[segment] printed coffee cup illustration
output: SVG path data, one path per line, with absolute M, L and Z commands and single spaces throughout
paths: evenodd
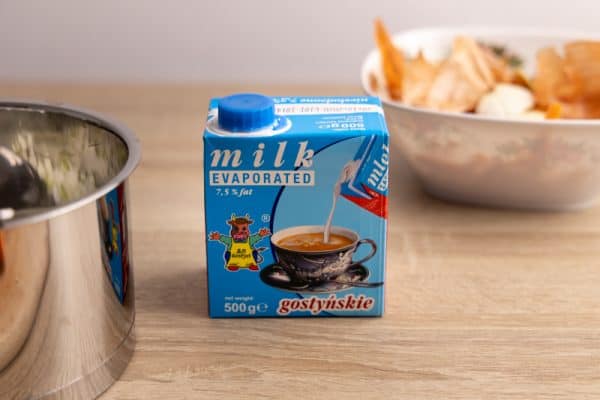
M 340 196 L 342 184 L 351 180 L 356 174 L 360 164 L 355 161 L 350 161 L 344 166 L 338 179 L 334 186 L 331 208 L 325 225 L 298 226 L 282 230 L 273 235 L 271 239 L 277 263 L 264 270 L 261 277 L 267 284 L 288 290 L 319 292 L 330 292 L 342 290 L 352 287 L 376 287 L 381 286 L 383 282 L 365 282 L 369 275 L 369 270 L 361 264 L 372 258 L 377 251 L 376 242 L 370 239 L 361 239 L 357 233 L 346 228 L 332 225 L 338 197 Z M 359 260 L 354 260 L 353 257 L 358 248 L 366 244 L 371 247 L 371 253 Z
M 377 246 L 372 239 L 361 239 L 357 233 L 351 230 L 341 227 L 331 226 L 329 241 L 324 242 L 324 226 L 298 226 L 278 231 L 272 236 L 271 240 L 278 266 L 289 276 L 290 280 L 296 283 L 305 283 L 313 286 L 339 280 L 343 284 L 340 288 L 345 288 L 356 281 L 362 281 L 368 277 L 368 272 L 362 264 L 370 259 L 376 254 Z M 363 246 L 371 247 L 369 253 L 365 256 L 357 260 L 353 259 L 356 251 Z M 377 286 L 380 284 L 363 283 L 364 287 Z

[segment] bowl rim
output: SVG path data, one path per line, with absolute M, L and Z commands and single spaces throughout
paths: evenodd
M 431 117 L 438 118 L 442 117 L 455 120 L 479 122 L 490 122 L 508 125 L 514 125 L 548 127 L 600 127 L 600 119 L 554 119 L 536 120 L 504 118 L 471 113 L 463 113 L 447 111 L 440 111 L 403 104 L 381 97 L 369 88 L 369 66 L 373 63 L 373 59 L 378 56 L 379 50 L 375 47 L 370 50 L 361 63 L 360 76 L 362 90 L 365 94 L 379 98 L 384 106 L 403 111 L 415 113 L 425 117 Z M 563 29 L 549 29 L 533 27 L 520 27 L 498 26 L 487 27 L 474 25 L 467 25 L 463 26 L 450 26 L 424 27 L 406 30 L 392 34 L 392 42 L 397 42 L 404 38 L 416 35 L 448 35 L 467 34 L 472 36 L 485 35 L 498 35 L 499 37 L 524 36 L 543 38 L 563 38 L 563 40 L 585 39 L 592 40 L 600 40 L 600 33 Z
M 128 152 L 127 160 L 119 172 L 106 183 L 85 196 L 59 206 L 42 209 L 38 212 L 21 215 L 17 212 L 13 218 L 0 219 L 0 230 L 13 228 L 24 225 L 39 223 L 68 213 L 74 210 L 85 206 L 100 198 L 116 188 L 130 176 L 139 164 L 141 157 L 141 147 L 138 139 L 131 130 L 124 125 L 102 114 L 79 107 L 61 103 L 54 104 L 37 100 L 19 100 L 0 98 L 0 109 L 7 110 L 15 109 L 24 111 L 61 114 L 101 128 L 114 135 L 124 142 Z

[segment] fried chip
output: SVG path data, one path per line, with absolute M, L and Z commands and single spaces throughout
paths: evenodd
M 569 103 L 565 102 L 561 103 L 562 111 L 561 118 L 570 119 L 600 119 L 600 100 L 580 100 L 578 101 Z
M 590 100 L 586 101 L 584 108 L 585 113 L 585 117 L 583 118 L 594 119 L 600 119 L 600 101 L 599 99 L 595 99 L 590 101 Z
M 515 69 L 514 72 L 512 79 L 510 82 L 520 86 L 522 86 L 526 88 L 531 90 L 532 89 L 532 85 L 531 80 L 527 77 L 522 69 Z
M 600 42 L 588 41 L 577 41 L 565 44 L 565 57 L 566 63 L 571 70 L 570 73 L 581 80 L 581 93 L 585 99 L 600 99 Z
M 535 77 L 532 82 L 532 87 L 537 104 L 543 108 L 547 108 L 552 102 L 572 102 L 577 100 L 582 94 L 582 87 L 581 82 L 574 70 L 568 66 L 564 59 L 552 48 L 546 48 L 539 51 L 537 57 L 537 69 Z
M 478 75 L 479 79 L 483 80 L 484 84 L 489 87 L 493 86 L 495 82 L 494 75 L 490 66 L 482 49 L 476 41 L 472 38 L 464 36 L 457 36 L 453 43 L 453 55 L 456 57 L 466 56 L 469 60 L 465 66 L 469 66 L 468 70 L 472 66 L 474 74 Z M 474 75 L 469 74 L 469 78 L 475 78 Z
M 561 57 L 555 50 L 550 48 L 541 50 L 538 54 L 537 63 L 537 71 L 532 86 L 538 104 L 543 108 L 548 108 L 548 113 L 553 114 L 549 107 L 560 107 L 560 118 L 581 119 L 600 118 L 600 42 L 578 41 L 565 44 L 565 58 Z
M 426 106 L 437 110 L 465 112 L 474 110 L 480 98 L 494 86 L 494 76 L 479 45 L 473 39 L 466 37 L 457 37 L 454 42 L 452 53 L 448 59 L 442 63 L 426 98 Z
M 464 63 L 454 59 L 443 63 L 426 97 L 426 105 L 431 108 L 438 110 L 464 112 L 473 110 L 481 97 L 486 91 L 486 87 L 473 82 L 475 81 L 467 76 L 471 73 L 465 70 Z
M 403 90 L 402 97 L 404 102 L 410 105 L 421 106 L 425 105 L 426 99 L 432 84 L 437 74 L 439 68 L 439 64 L 428 62 L 420 51 L 416 58 L 405 61 L 404 72 Z
M 383 73 L 385 78 L 389 96 L 394 100 L 401 100 L 402 96 L 404 57 L 403 53 L 394 46 L 390 35 L 380 19 L 375 19 L 375 38 L 380 54 Z
M 537 69 L 535 77 L 532 82 L 532 87 L 536 101 L 541 108 L 547 108 L 555 98 L 555 91 L 558 86 L 566 82 L 566 76 L 564 72 L 564 62 L 554 48 L 546 48 L 539 51 L 537 55 Z
M 481 44 L 479 45 L 487 63 L 493 75 L 495 82 L 500 83 L 515 83 L 517 73 L 517 70 L 510 66 L 506 59 L 498 55 L 489 47 Z

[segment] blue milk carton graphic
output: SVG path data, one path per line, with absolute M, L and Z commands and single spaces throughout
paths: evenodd
M 108 193 L 97 201 L 98 216 L 100 223 L 100 238 L 102 245 L 102 257 L 105 270 L 113 287 L 115 294 L 121 303 L 124 302 L 128 287 L 129 270 L 128 237 L 127 232 L 128 230 L 125 211 L 125 189 L 122 184 Z
M 386 248 L 389 139 L 380 101 L 371 97 L 269 97 L 253 94 L 242 94 L 211 100 L 204 137 L 204 161 L 206 244 L 209 303 L 209 312 L 212 317 L 236 317 L 379 316 L 383 314 Z

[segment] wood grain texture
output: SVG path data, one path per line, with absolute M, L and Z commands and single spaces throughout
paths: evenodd
M 240 399 L 331 398 L 358 399 L 600 399 L 600 207 L 573 213 L 530 213 L 467 207 L 437 201 L 422 192 L 395 151 L 392 155 L 390 244 L 387 273 L 386 316 L 380 319 L 298 319 L 208 320 L 203 233 L 202 130 L 209 97 L 244 90 L 254 90 L 272 94 L 360 94 L 360 89 L 351 87 L 259 87 L 0 84 L 3 97 L 41 98 L 89 107 L 123 121 L 137 133 L 143 145 L 143 161 L 131 181 L 132 217 L 137 304 L 137 352 L 121 380 L 105 394 L 104 399 Z

